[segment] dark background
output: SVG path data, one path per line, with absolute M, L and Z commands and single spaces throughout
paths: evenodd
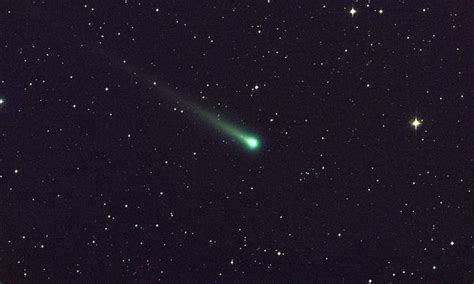
M 472 281 L 473 102 L 472 59 L 472 1 L 295 1 L 285 5 L 284 1 L 52 1 L 2 1 L 0 3 L 0 116 L 0 281 L 11 282 L 117 281 L 121 280 L 215 282 L 272 281 L 369 282 Z M 150 77 L 166 88 L 262 138 L 262 147 L 253 153 L 198 118 L 194 112 L 167 98 L 151 84 Z M 411 123 L 416 117 L 423 122 L 416 130 Z

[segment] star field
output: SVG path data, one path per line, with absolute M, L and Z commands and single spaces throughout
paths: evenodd
M 468 283 L 473 281 L 472 191 L 474 178 L 473 118 L 472 25 L 469 1 L 320 1 L 174 2 L 127 0 L 113 1 L 2 1 L 0 7 L 0 283 L 180 282 L 225 283 L 231 282 L 364 283 Z

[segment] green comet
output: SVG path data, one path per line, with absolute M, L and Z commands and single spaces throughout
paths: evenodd
M 259 147 L 259 143 L 260 144 L 258 139 L 254 137 L 246 137 L 244 138 L 247 145 L 250 149 L 257 149 Z
M 194 108 L 200 116 L 211 124 L 216 129 L 234 140 L 239 142 L 249 150 L 254 151 L 258 150 L 260 147 L 260 143 L 259 139 L 255 136 L 235 126 L 230 123 L 223 120 L 199 108 L 198 109 Z
M 156 86 L 156 90 L 160 91 L 161 95 L 173 101 L 189 110 L 215 129 L 225 135 L 231 138 L 232 140 L 240 143 L 247 149 L 251 151 L 257 151 L 261 146 L 261 140 L 256 136 L 235 125 L 220 118 L 219 115 L 213 114 L 206 110 L 196 103 L 179 96 L 175 91 L 163 86 Z
M 202 118 L 211 124 L 214 128 L 233 139 L 233 140 L 238 142 L 245 146 L 248 150 L 255 151 L 259 149 L 261 144 L 259 138 L 232 124 L 221 119 L 197 106 L 192 107 L 199 115 Z
M 172 102 L 182 106 L 189 110 L 218 131 L 232 139 L 232 140 L 240 143 L 247 149 L 251 151 L 256 151 L 260 149 L 262 143 L 258 137 L 229 122 L 225 121 L 218 116 L 209 112 L 196 103 L 179 94 L 179 93 L 176 89 L 172 89 L 165 84 L 161 83 L 152 76 L 147 75 L 127 64 L 120 64 L 115 65 L 129 74 L 133 75 L 137 78 L 142 79 L 144 85 L 152 85 L 149 90 L 154 90 L 159 93 L 161 97 L 165 98 Z M 97 50 L 104 56 L 108 58 L 113 62 L 120 62 L 98 48 Z

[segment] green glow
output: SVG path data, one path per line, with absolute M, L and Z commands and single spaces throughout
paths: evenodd
M 250 151 L 256 151 L 260 149 L 262 144 L 259 137 L 248 132 L 232 123 L 231 123 L 220 118 L 220 116 L 209 112 L 199 105 L 191 101 L 180 98 L 178 104 L 187 108 L 193 112 L 205 122 L 211 126 L 216 130 L 228 137 L 232 140 L 239 143 L 243 146 Z M 171 91 L 166 88 L 162 87 L 160 90 L 164 96 L 165 95 L 171 99 L 176 99 L 176 95 Z
M 200 117 L 211 124 L 215 129 L 231 138 L 231 139 L 240 143 L 248 150 L 255 151 L 259 149 L 261 145 L 259 138 L 232 124 L 219 118 L 219 117 L 204 110 L 198 106 L 193 103 L 193 110 L 198 113 Z
M 258 138 L 233 125 L 229 123 L 213 117 L 210 121 L 215 127 L 218 130 L 227 135 L 233 139 L 239 142 L 248 149 L 254 151 L 258 150 L 260 146 L 260 142 Z
M 144 74 L 144 73 L 128 64 L 124 64 L 120 63 L 115 65 L 136 78 L 142 78 L 143 85 L 148 85 L 151 91 L 153 90 L 162 97 L 176 104 L 189 110 L 190 112 L 195 114 L 207 124 L 234 141 L 239 143 L 247 149 L 251 151 L 256 151 L 262 147 L 262 143 L 260 138 L 231 123 L 224 120 L 218 115 L 210 113 L 198 104 L 192 101 L 187 99 L 181 95 L 177 88 L 173 89 L 167 86 L 170 84 L 160 83 L 158 84 L 155 77 Z M 110 53 L 97 47 L 97 52 L 98 52 L 107 58 L 112 62 L 118 62 L 115 57 L 110 56 Z M 4 99 L 0 98 L 0 107 L 6 103 Z M 154 82 L 151 85 L 150 82 Z
M 242 139 L 246 140 L 245 141 L 245 142 L 250 149 L 254 150 L 258 148 L 260 143 L 258 139 L 254 137 L 247 137 Z

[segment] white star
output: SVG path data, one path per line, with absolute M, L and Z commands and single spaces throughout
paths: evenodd
M 3 101 L 5 100 L 0 98 L 0 105 L 4 104 L 5 101 Z
M 418 128 L 422 123 L 419 119 L 418 121 L 418 118 L 415 117 L 413 121 L 412 120 L 411 124 L 415 129 L 416 131 Z
M 357 12 L 354 8 L 353 6 L 349 12 L 353 17 Z

